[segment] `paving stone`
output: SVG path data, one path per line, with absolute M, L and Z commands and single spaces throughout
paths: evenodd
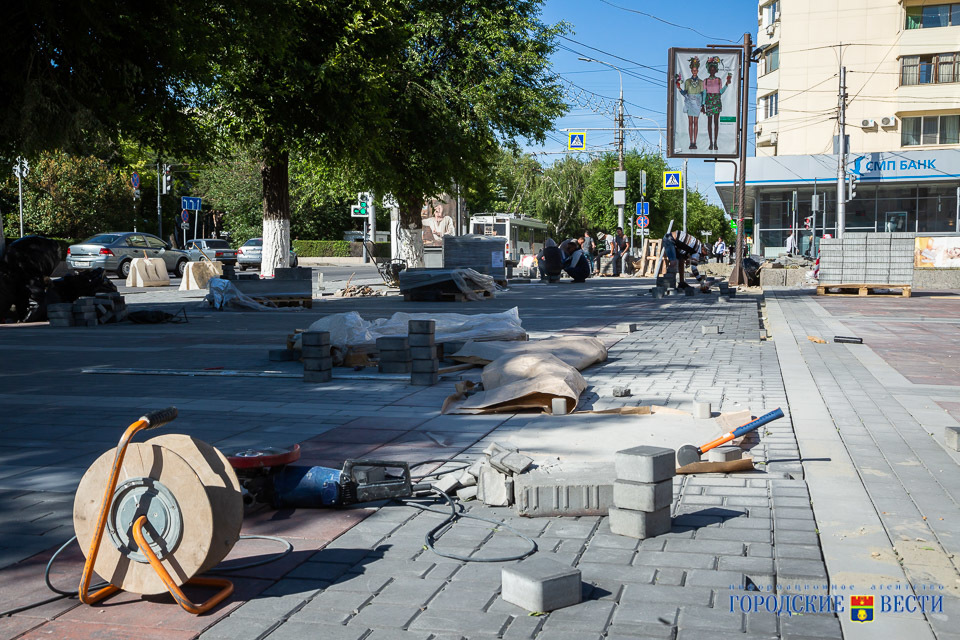
M 264 617 L 259 619 L 235 616 L 230 616 L 220 620 L 212 627 L 199 636 L 199 640 L 256 640 L 272 627 L 279 622 L 271 617 Z
M 640 551 L 634 561 L 635 565 L 663 567 L 678 567 L 684 569 L 714 569 L 717 564 L 717 558 L 712 554 L 701 553 L 659 552 L 648 552 Z
M 723 609 L 716 609 L 703 607 L 681 606 L 678 621 L 678 628 L 682 630 L 691 628 L 706 629 L 713 631 L 743 631 L 743 614 Z
M 718 562 L 717 566 L 719 570 L 728 571 L 735 571 L 743 573 L 749 576 L 758 575 L 775 575 L 774 562 L 773 558 L 759 557 L 750 557 L 720 556 Z
M 622 509 L 651 512 L 671 506 L 673 498 L 673 480 L 666 480 L 656 483 L 633 482 L 619 479 L 613 483 L 613 504 Z
M 617 606 L 615 602 L 607 600 L 590 600 L 552 612 L 544 626 L 544 633 L 548 633 L 552 629 L 595 631 L 602 634 L 610 620 L 614 610 Z
M 511 618 L 508 614 L 488 613 L 450 609 L 429 608 L 410 624 L 410 629 L 417 630 L 460 632 L 468 629 L 480 634 L 498 635 L 507 625 Z
M 384 603 L 405 604 L 411 603 L 424 605 L 446 585 L 445 581 L 438 579 L 424 579 L 401 576 L 397 578 L 381 591 L 376 597 L 376 604 Z
M 675 636 L 676 629 L 672 625 L 668 625 L 659 623 L 626 623 L 621 625 L 617 624 L 611 625 L 608 629 L 606 640 L 637 640 L 638 638 L 664 640 L 672 640 Z
M 732 541 L 726 541 L 703 539 L 693 539 L 691 540 L 670 540 L 666 542 L 665 550 L 669 552 L 691 552 L 714 555 L 732 555 L 736 556 L 743 555 L 745 546 L 742 542 Z
M 676 606 L 689 605 L 708 606 L 711 600 L 712 592 L 710 588 L 644 584 L 627 584 L 620 600 L 621 605 L 645 607 L 650 603 L 665 603 Z
M 654 584 L 661 585 L 668 585 L 679 586 L 684 584 L 686 575 L 686 571 L 680 568 L 672 567 L 662 567 L 657 569 L 656 575 L 654 580 Z
M 404 629 L 412 619 L 421 613 L 420 607 L 411 603 L 405 604 L 371 603 L 360 609 L 358 614 L 349 621 L 347 626 L 352 628 L 369 629 L 373 628 L 392 629 Z
M 581 596 L 581 575 L 579 570 L 546 557 L 534 556 L 515 565 L 502 568 L 501 597 L 506 601 L 531 611 L 551 611 L 579 603 Z
M 637 511 L 612 507 L 609 511 L 609 522 L 611 531 L 616 534 L 640 539 L 657 536 L 670 530 L 671 526 L 670 508 L 666 507 L 652 512 Z
M 365 605 L 370 602 L 373 597 L 372 593 L 341 592 L 328 590 L 318 595 L 308 602 L 289 619 L 294 622 L 319 623 L 343 623 Z
M 615 454 L 615 466 L 618 479 L 636 482 L 656 483 L 671 478 L 675 475 L 676 463 L 674 450 L 660 447 L 640 446 L 619 451 Z
M 298 623 L 288 621 L 266 636 L 264 640 L 301 640 L 305 638 L 323 638 L 323 640 L 360 640 L 366 633 L 366 629 L 343 627 L 345 626 L 311 623 Z
M 629 548 L 625 549 L 595 547 L 592 543 L 582 555 L 580 559 L 584 562 L 621 565 L 630 565 L 634 556 L 634 550 Z
M 780 626 L 783 637 L 788 638 L 803 636 L 815 638 L 842 638 L 840 623 L 836 616 L 831 614 L 812 614 L 800 616 L 780 616 Z

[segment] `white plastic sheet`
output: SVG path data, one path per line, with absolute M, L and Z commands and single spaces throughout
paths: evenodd
M 249 296 L 239 291 L 231 281 L 220 278 L 211 278 L 208 283 L 209 293 L 203 299 L 216 309 L 222 309 L 227 306 L 257 310 L 268 310 L 272 308 L 265 305 L 261 304 Z
M 345 351 L 349 347 L 375 344 L 378 337 L 408 335 L 408 321 L 413 320 L 434 320 L 436 324 L 436 342 L 478 340 L 525 340 L 527 336 L 522 327 L 518 307 L 501 313 L 472 315 L 448 313 L 409 313 L 399 312 L 390 317 L 369 321 L 365 320 L 356 312 L 333 314 L 320 319 L 309 326 L 309 331 L 329 331 L 331 345 Z M 295 348 L 299 348 L 300 335 L 295 338 Z

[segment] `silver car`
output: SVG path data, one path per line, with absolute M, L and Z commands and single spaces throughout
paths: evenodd
M 95 235 L 82 243 L 69 246 L 67 254 L 67 264 L 70 269 L 81 270 L 102 268 L 108 271 L 115 271 L 118 276 L 125 279 L 129 275 L 131 259 L 145 257 L 163 259 L 168 270 L 181 278 L 189 258 L 186 253 L 173 247 L 154 235 L 140 232 L 114 232 Z
M 211 260 L 218 261 L 227 265 L 235 265 L 237 261 L 237 251 L 231 248 L 228 242 L 222 239 L 194 239 L 187 242 L 185 251 L 191 261 L 200 261 L 204 256 Z
M 259 268 L 262 260 L 262 238 L 253 238 L 249 240 L 237 250 L 237 263 L 241 270 L 248 268 Z M 289 261 L 291 267 L 298 267 L 298 259 L 297 255 L 291 247 Z

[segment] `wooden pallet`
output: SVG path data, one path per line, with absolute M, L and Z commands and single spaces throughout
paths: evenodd
M 471 301 L 463 292 L 452 292 L 432 290 L 414 290 L 403 293 L 404 300 L 408 302 L 466 302 Z M 474 292 L 484 299 L 493 297 L 493 293 L 486 290 L 478 290 Z
M 299 307 L 312 308 L 313 304 L 312 297 L 293 295 L 272 295 L 268 296 L 250 296 L 256 301 L 267 306 L 284 307 Z
M 825 284 L 817 287 L 817 295 L 840 296 L 855 296 L 859 297 L 872 296 L 892 296 L 897 294 L 880 293 L 879 290 L 898 290 L 901 297 L 911 297 L 911 285 L 881 284 Z M 829 291 L 836 288 L 837 292 Z
M 657 239 L 653 240 L 649 239 L 645 239 L 641 247 L 641 253 L 639 258 L 634 262 L 641 265 L 638 269 L 638 274 L 642 277 L 654 277 L 658 275 L 664 275 L 667 269 L 666 261 L 661 261 L 661 270 L 660 274 L 655 273 L 657 260 L 662 250 L 662 240 Z

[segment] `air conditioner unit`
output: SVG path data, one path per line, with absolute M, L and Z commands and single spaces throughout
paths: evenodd
M 769 146 L 773 146 L 777 145 L 778 141 L 778 133 L 776 132 L 772 132 L 774 133 L 769 134 L 768 138 Z
M 771 37 L 774 36 L 776 28 L 775 24 L 771 24 L 766 27 L 766 34 Z
M 893 127 L 897 126 L 897 116 L 888 116 L 884 117 L 880 120 L 880 125 L 883 127 Z
M 876 125 L 876 121 L 873 119 L 862 119 L 860 124 L 861 128 L 874 128 Z
M 768 135 L 758 138 L 757 145 L 761 147 L 773 146 L 777 145 L 778 135 L 776 131 Z
M 754 127 L 754 133 L 759 136 L 762 132 L 763 128 L 762 124 L 756 124 Z

